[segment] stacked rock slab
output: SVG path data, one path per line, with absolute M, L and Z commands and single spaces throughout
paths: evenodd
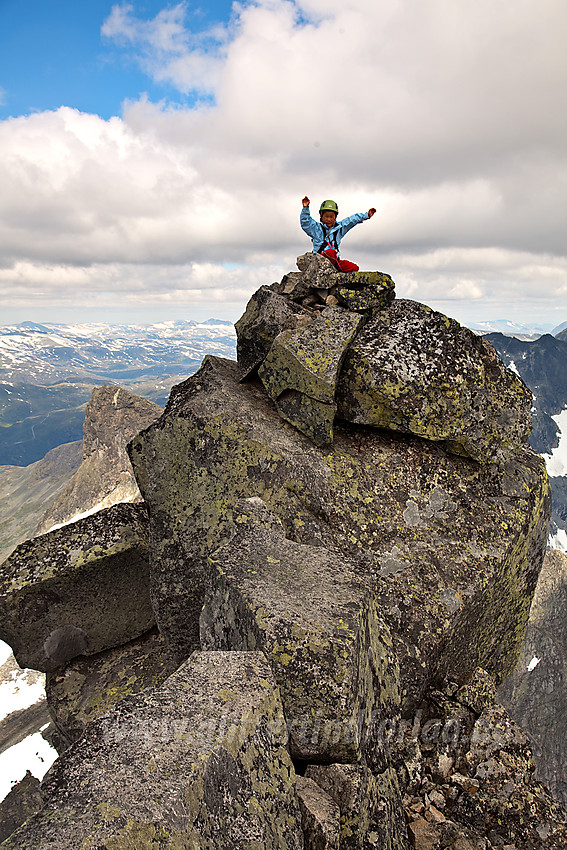
M 148 521 L 146 508 L 142 505 L 119 504 L 65 527 L 25 542 L 4 562 L 0 582 L 0 637 L 10 645 L 20 666 L 33 668 L 47 672 L 56 669 L 78 655 L 94 654 L 129 641 L 152 628 L 155 622 L 149 596 Z
M 279 693 L 262 653 L 195 653 L 162 687 L 127 699 L 101 719 L 91 724 L 81 741 L 62 755 L 44 783 L 45 807 L 4 842 L 6 848 L 54 850 L 96 847 L 120 850 L 152 850 L 157 847 L 226 850 L 243 847 L 271 850 L 301 850 L 303 843 L 299 806 L 295 791 L 293 766 L 286 747 L 285 723 Z

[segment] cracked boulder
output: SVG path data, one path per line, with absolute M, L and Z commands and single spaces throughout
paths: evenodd
M 348 349 L 341 372 L 337 392 L 338 415 L 348 421 L 408 433 L 436 442 L 441 441 L 451 451 L 485 463 L 506 461 L 518 448 L 526 443 L 531 430 L 531 393 L 520 378 L 504 366 L 492 346 L 467 328 L 420 303 L 397 299 L 387 308 L 374 315 L 359 333 Z
M 47 672 L 63 665 L 76 656 L 93 654 L 129 641 L 152 628 L 155 622 L 149 595 L 148 520 L 145 505 L 119 504 L 57 530 L 22 543 L 4 563 L 0 580 L 0 637 L 11 646 L 19 665 Z
M 70 847 L 106 847 L 114 850 L 196 848 L 203 850 L 233 850 L 237 847 L 264 848 L 268 850 L 302 850 L 303 836 L 293 766 L 285 744 L 287 737 L 280 698 L 269 667 L 261 652 L 198 652 L 158 688 L 127 699 L 89 726 L 83 738 L 59 758 L 42 783 L 44 808 L 14 833 L 3 846 L 20 850 L 66 850 Z
M 316 444 L 321 445 L 332 441 L 333 423 L 336 411 L 335 392 L 341 366 L 348 348 L 362 321 L 362 316 L 336 307 L 328 307 L 303 329 L 284 331 L 276 337 L 258 372 L 260 378 L 269 395 L 275 402 L 280 415 L 305 434 Z
M 309 761 L 358 761 L 370 724 L 387 721 L 398 712 L 400 698 L 397 667 L 387 626 L 379 615 L 372 593 L 373 581 L 361 565 L 323 547 L 302 545 L 285 538 L 283 526 L 259 498 L 244 500 L 235 516 L 233 531 L 224 545 L 212 554 L 209 584 L 201 617 L 201 640 L 203 648 L 219 650 L 261 650 L 270 662 L 281 693 L 289 731 L 292 756 Z

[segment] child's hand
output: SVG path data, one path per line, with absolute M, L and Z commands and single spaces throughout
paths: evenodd
M 310 199 L 306 196 L 302 199 L 302 206 L 305 207 L 309 207 L 310 203 Z
M 370 219 L 376 212 L 376 210 L 375 208 L 371 208 L 368 211 L 368 215 Z

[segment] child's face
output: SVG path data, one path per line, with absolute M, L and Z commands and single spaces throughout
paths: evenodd
M 334 226 L 336 219 L 336 213 L 329 210 L 325 210 L 321 215 L 321 222 L 325 225 L 329 227 Z

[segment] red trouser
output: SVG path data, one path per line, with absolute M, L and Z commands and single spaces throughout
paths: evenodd
M 337 253 L 334 249 L 329 248 L 321 252 L 321 254 L 329 259 L 334 267 L 343 272 L 353 272 L 359 270 L 359 266 L 349 261 L 338 258 Z

